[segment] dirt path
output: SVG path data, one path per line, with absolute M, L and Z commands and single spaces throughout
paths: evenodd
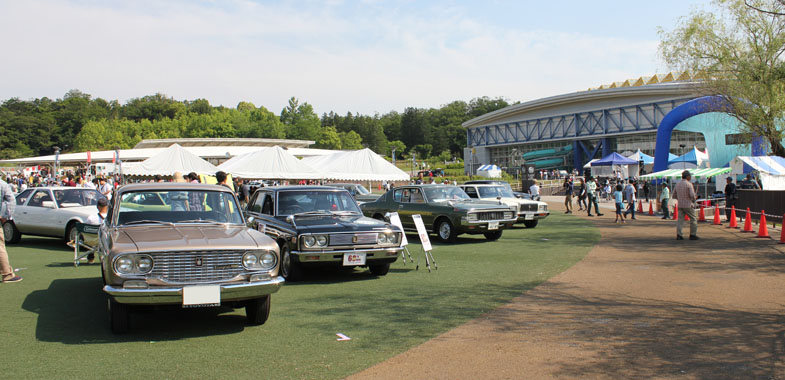
M 700 241 L 675 241 L 675 222 L 645 215 L 622 226 L 613 223 L 613 212 L 608 210 L 602 218 L 590 218 L 601 229 L 602 240 L 580 263 L 514 300 L 510 303 L 391 359 L 354 375 L 349 379 L 546 379 L 550 378 L 785 379 L 785 255 L 781 245 L 722 227 L 701 224 L 699 230 Z M 563 206 L 551 201 L 552 212 L 563 212 Z M 583 212 L 575 217 L 587 218 Z

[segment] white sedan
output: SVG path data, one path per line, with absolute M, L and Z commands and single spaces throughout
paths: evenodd
M 105 197 L 94 189 L 69 187 L 41 187 L 27 189 L 16 196 L 17 204 L 13 214 L 13 219 L 3 224 L 3 229 L 6 243 L 17 243 L 23 234 L 28 235 L 46 236 L 63 238 L 67 242 L 73 240 L 76 233 L 75 222 L 85 222 L 90 215 L 97 213 L 96 205 L 99 198 Z

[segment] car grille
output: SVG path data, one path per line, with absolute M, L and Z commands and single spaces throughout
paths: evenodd
M 350 233 L 344 233 L 342 234 L 331 234 L 329 237 L 329 246 L 337 246 L 360 245 L 377 244 L 377 233 L 358 233 L 354 234 Z M 353 242 L 354 237 L 356 237 L 358 241 Z
M 478 212 L 477 215 L 477 220 L 482 220 L 480 221 L 489 220 L 500 220 L 505 219 L 503 211 L 500 211 L 496 212 Z
M 522 211 L 538 211 L 538 204 L 521 204 L 519 210 Z
M 149 276 L 173 283 L 205 283 L 228 280 L 243 272 L 242 261 L 243 251 L 233 251 L 207 252 L 195 251 L 193 252 L 177 252 L 155 253 L 151 254 L 154 261 L 154 268 Z

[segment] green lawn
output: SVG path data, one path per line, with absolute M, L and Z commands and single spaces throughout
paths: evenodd
M 316 275 L 306 282 L 286 285 L 272 299 L 271 317 L 264 326 L 247 327 L 243 309 L 183 309 L 139 310 L 132 314 L 130 334 L 119 336 L 110 334 L 99 265 L 74 267 L 70 263 L 71 253 L 54 239 L 24 237 L 19 245 L 9 246 L 12 263 L 25 278 L 21 283 L 0 285 L 0 335 L 3 341 L 1 369 L 12 378 L 236 378 L 333 379 L 347 376 L 415 346 L 504 303 L 578 262 L 599 239 L 599 232 L 583 220 L 555 214 L 533 229 L 516 228 L 505 232 L 498 242 L 486 242 L 482 236 L 463 235 L 455 245 L 436 245 L 433 253 L 440 269 L 429 274 L 422 264 L 417 272 L 413 264 L 396 262 L 387 277 L 374 278 L 362 269 Z M 424 265 L 419 245 L 411 245 L 410 249 Z M 352 337 L 350 341 L 336 341 L 336 332 Z

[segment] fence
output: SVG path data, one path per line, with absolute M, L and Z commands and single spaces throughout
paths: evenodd
M 755 190 L 739 189 L 737 192 L 739 197 L 736 203 L 737 210 L 746 210 L 747 207 L 752 211 L 760 212 L 762 210 L 766 210 L 767 218 L 771 218 L 767 215 L 773 215 L 781 218 L 785 212 L 785 191 L 775 190 Z M 758 220 L 761 216 L 758 214 L 751 214 L 752 220 Z

